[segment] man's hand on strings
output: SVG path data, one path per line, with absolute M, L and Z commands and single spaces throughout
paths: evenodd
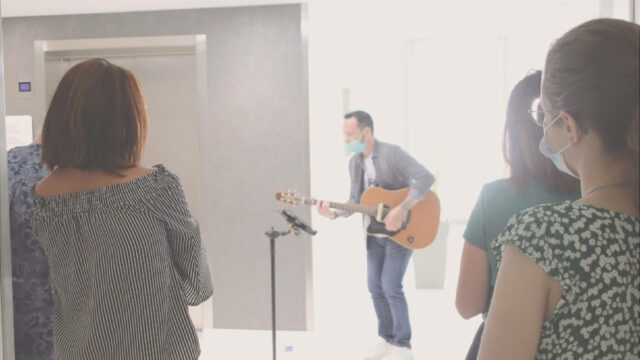
M 389 231 L 396 231 L 402 228 L 408 214 L 408 212 L 400 206 L 398 206 L 389 211 L 389 212 L 384 219 L 385 228 Z

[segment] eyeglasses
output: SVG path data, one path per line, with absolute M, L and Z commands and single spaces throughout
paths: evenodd
M 545 116 L 545 111 L 539 108 L 535 110 L 533 109 L 529 109 L 528 112 L 532 117 L 535 123 L 539 126 L 543 127 L 544 120 Z
M 539 126 L 543 127 L 544 129 L 544 121 L 547 114 L 552 115 L 550 114 L 555 113 L 551 111 L 547 111 L 543 110 L 541 106 L 537 106 L 539 107 L 535 110 L 533 109 L 528 110 L 529 114 L 533 117 L 534 122 Z

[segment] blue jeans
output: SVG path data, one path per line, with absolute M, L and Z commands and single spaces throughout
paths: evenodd
M 406 347 L 411 347 L 411 329 L 408 312 L 408 307 L 403 290 L 402 282 L 408 263 L 413 251 L 402 246 L 387 238 L 379 238 L 367 236 L 367 265 L 368 287 L 372 297 L 373 303 L 378 320 L 378 333 L 380 337 L 397 346 Z

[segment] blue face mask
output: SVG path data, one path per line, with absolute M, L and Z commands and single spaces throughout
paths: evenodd
M 366 147 L 366 143 L 362 142 L 358 140 L 354 140 L 346 144 L 349 151 L 353 153 L 358 154 L 362 153 L 365 149 Z
M 579 176 L 573 173 L 567 166 L 563 156 L 561 153 L 573 145 L 570 143 L 558 151 L 554 153 L 551 152 L 546 141 L 546 130 L 556 122 L 562 116 L 558 115 L 549 125 L 543 128 L 543 136 L 539 144 L 539 149 L 542 154 L 546 157 L 552 160 L 556 168 L 560 171 L 576 178 L 579 178 Z

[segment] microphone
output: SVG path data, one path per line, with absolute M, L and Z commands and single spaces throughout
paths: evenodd
M 317 231 L 312 229 L 312 228 L 305 223 L 299 218 L 294 214 L 285 210 L 280 211 L 280 213 L 292 227 L 300 229 L 311 235 L 316 235 Z

